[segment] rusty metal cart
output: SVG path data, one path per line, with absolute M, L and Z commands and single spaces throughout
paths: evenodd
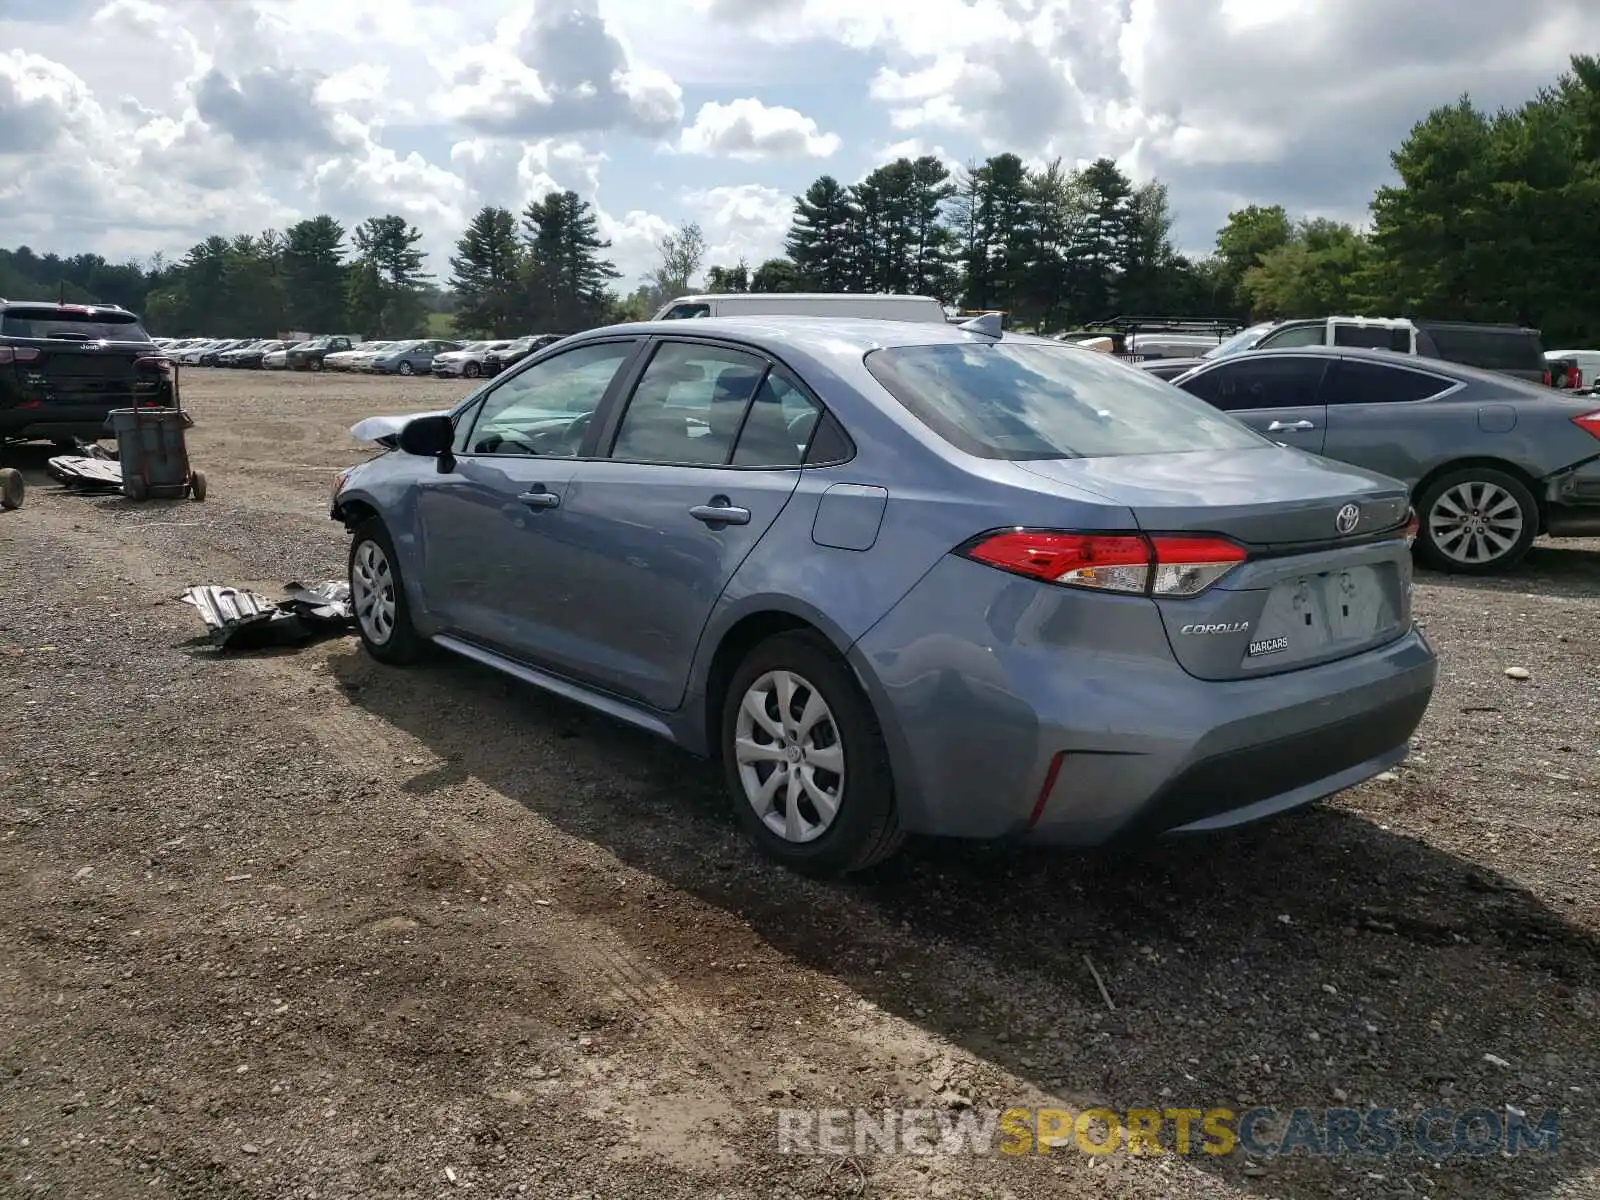
M 185 432 L 194 422 L 179 404 L 171 408 L 139 407 L 112 410 L 109 419 L 117 440 L 123 494 L 136 501 L 154 498 L 177 499 L 189 494 L 198 502 L 206 497 L 206 477 L 192 468 L 187 451 Z

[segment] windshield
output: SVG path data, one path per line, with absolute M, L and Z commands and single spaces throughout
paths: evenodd
M 50 307 L 34 309 L 14 307 L 6 310 L 0 321 L 0 335 L 23 338 L 87 341 L 126 341 L 149 342 L 150 337 L 132 314 Z
M 864 361 L 871 374 L 918 419 L 957 448 L 979 457 L 1012 460 L 1136 455 L 1261 446 L 1264 439 L 1206 403 L 1108 355 L 1061 345 L 1002 342 L 910 346 L 871 351 Z
M 1207 359 L 1224 357 L 1237 353 L 1252 349 L 1273 326 L 1270 321 L 1247 328 L 1201 354 L 1200 357 Z

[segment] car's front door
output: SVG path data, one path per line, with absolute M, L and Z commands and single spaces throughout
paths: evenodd
M 820 412 L 791 379 L 753 351 L 708 342 L 659 340 L 616 425 L 607 456 L 581 463 L 569 489 L 565 515 L 570 535 L 581 549 L 583 567 L 563 579 L 561 612 L 575 659 L 568 668 L 594 685 L 668 711 L 680 705 L 701 633 L 724 588 L 791 498 L 800 478 L 803 452 Z
M 1318 392 L 1330 357 L 1281 353 L 1263 354 L 1253 353 L 1224 359 L 1207 369 L 1179 381 L 1180 386 L 1277 442 L 1313 453 L 1322 453 L 1326 426 L 1325 409 Z
M 559 574 L 569 568 L 562 505 L 580 455 L 599 434 L 591 424 L 625 362 L 641 344 L 637 338 L 584 344 L 506 376 L 485 390 L 477 403 L 459 416 L 452 469 L 426 475 L 418 486 L 417 525 L 425 606 L 433 622 L 444 629 L 533 662 L 551 656 L 552 604 Z

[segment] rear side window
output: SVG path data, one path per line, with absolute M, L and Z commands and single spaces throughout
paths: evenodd
M 702 303 L 677 304 L 667 311 L 661 319 L 666 320 L 701 318 L 710 317 L 710 309 L 709 305 Z
M 1341 360 L 1321 390 L 1321 402 L 1329 404 L 1362 404 L 1415 402 L 1437 395 L 1453 386 L 1453 381 L 1410 369 L 1354 360 Z
M 1341 323 L 1334 326 L 1334 344 L 1353 348 L 1380 349 L 1409 354 L 1411 348 L 1411 331 L 1404 327 L 1367 326 Z
M 767 362 L 755 356 L 727 348 L 675 342 L 661 343 L 640 379 L 624 412 L 611 457 L 629 462 L 719 465 L 727 463 L 751 400 L 767 371 Z M 769 393 L 768 413 L 761 426 L 764 433 L 784 429 L 779 397 Z M 799 451 L 752 441 L 753 454 L 776 454 L 799 463 Z
M 1247 411 L 1309 406 L 1320 403 L 1318 393 L 1327 362 L 1323 358 L 1297 355 L 1255 357 L 1228 361 L 1182 382 L 1181 388 L 1223 411 Z
M 1454 327 L 1431 327 L 1426 331 L 1442 359 L 1489 370 L 1542 372 L 1547 367 L 1541 338 L 1534 331 L 1477 329 Z
M 896 347 L 869 352 L 864 363 L 876 380 L 920 421 L 957 448 L 978 457 L 1013 460 L 1113 456 L 1254 447 L 1264 444 L 1259 436 L 1167 384 L 1106 354 L 1067 347 L 1000 342 Z
M 151 341 L 150 337 L 132 314 L 97 311 L 77 311 L 52 307 L 43 309 L 10 308 L 0 318 L 0 336 L 24 338 L 87 341 Z

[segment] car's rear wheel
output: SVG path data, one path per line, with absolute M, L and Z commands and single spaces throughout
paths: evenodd
M 864 869 L 890 857 L 904 842 L 895 800 L 893 778 L 880 728 L 867 700 L 837 654 L 817 634 L 784 633 L 757 646 L 733 674 L 723 705 L 720 748 L 726 780 L 742 829 L 761 852 L 787 867 L 810 875 L 833 876 Z
M 1509 570 L 1526 555 L 1538 533 L 1539 517 L 1537 504 L 1529 488 L 1513 475 L 1490 467 L 1468 467 L 1447 473 L 1424 488 L 1417 505 L 1419 515 L 1418 554 L 1427 565 L 1451 573 L 1486 574 Z
M 392 540 L 381 520 L 372 518 L 358 527 L 353 536 L 349 558 L 349 578 L 352 605 L 359 635 L 367 651 L 379 661 L 393 665 L 404 665 L 418 658 L 422 643 L 411 622 L 407 601 Z

